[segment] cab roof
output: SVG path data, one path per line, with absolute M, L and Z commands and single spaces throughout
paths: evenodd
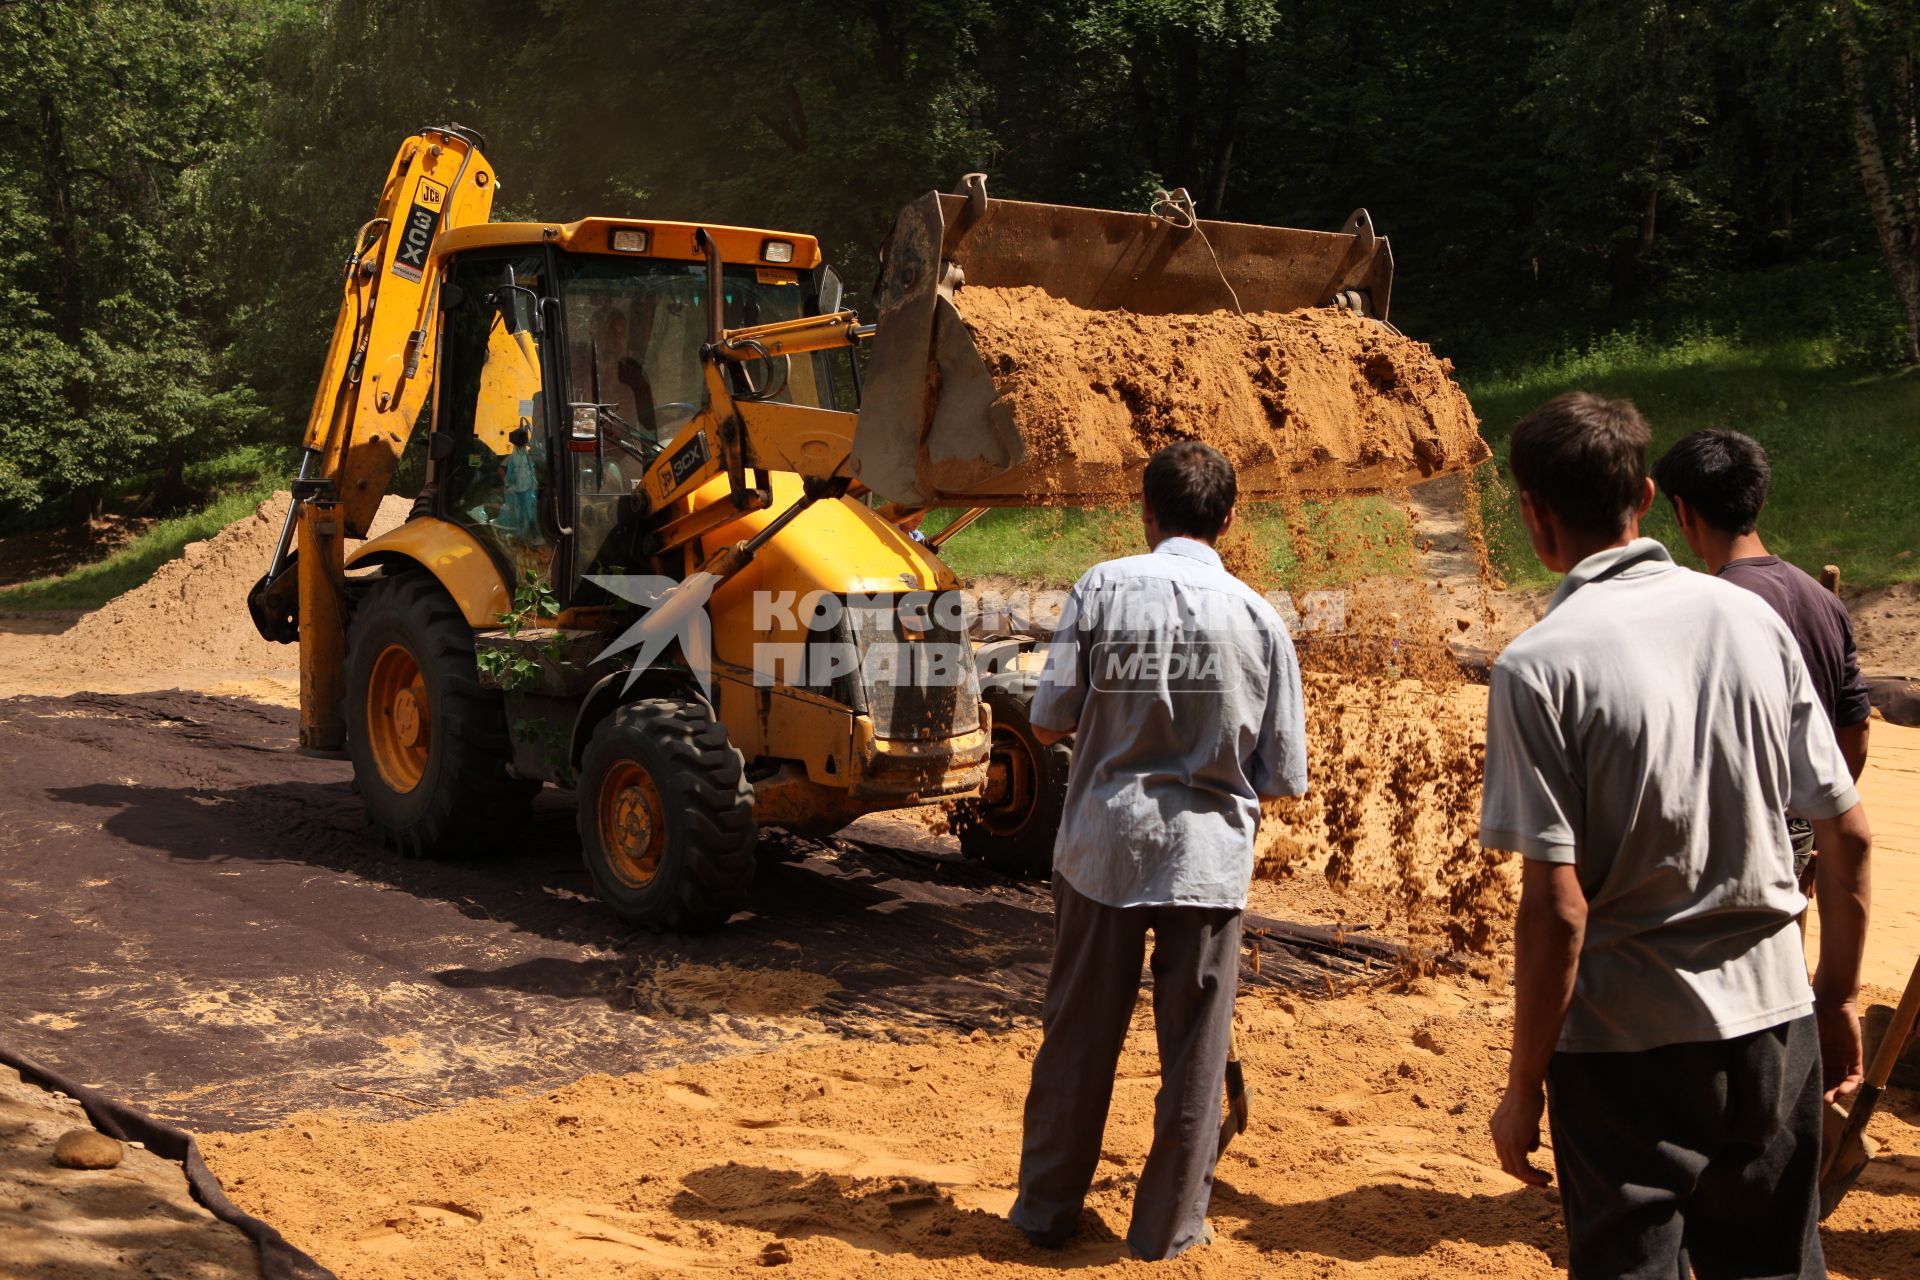
M 568 252 L 681 261 L 704 261 L 704 254 L 696 243 L 695 232 L 704 229 L 719 245 L 723 262 L 810 271 L 822 261 L 816 236 L 764 229 L 654 220 L 591 217 L 569 223 L 507 222 L 470 225 L 449 231 L 437 240 L 433 254 L 438 259 L 469 250 L 552 243 Z M 644 232 L 644 249 L 614 249 L 614 232 Z M 783 260 L 778 256 L 781 245 L 791 246 L 790 258 Z

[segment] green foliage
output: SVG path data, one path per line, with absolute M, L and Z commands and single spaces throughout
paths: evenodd
M 97 507 L 109 484 L 125 476 L 150 474 L 178 487 L 187 461 L 210 454 L 258 422 L 253 392 L 220 358 L 226 333 L 204 245 L 219 231 L 205 218 L 205 175 L 234 129 L 245 123 L 240 98 L 250 84 L 256 31 L 250 6 L 229 0 L 24 0 L 0 8 L 0 101 L 10 104 L 0 139 L 0 261 L 7 265 L 0 293 L 0 505 L 15 517 L 70 499 L 81 514 Z
M 536 569 L 526 569 L 516 587 L 511 610 L 499 616 L 500 627 L 508 640 L 516 639 L 528 623 L 556 615 L 559 610 L 557 597 L 550 582 Z M 479 670 L 507 694 L 523 690 L 538 682 L 543 669 L 541 660 L 516 647 L 483 645 L 476 651 L 476 663 Z M 556 635 L 540 646 L 540 651 L 549 661 L 564 662 L 564 640 Z
M 1467 386 L 1500 469 L 1505 467 L 1507 438 L 1520 418 L 1552 396 L 1577 388 L 1628 398 L 1637 404 L 1654 428 L 1653 458 L 1683 435 L 1707 427 L 1733 428 L 1751 435 L 1768 450 L 1776 478 L 1759 528 L 1770 549 L 1815 574 L 1827 562 L 1840 565 L 1845 583 L 1863 588 L 1920 577 L 1920 525 L 1913 519 L 1913 494 L 1920 491 L 1920 451 L 1914 447 L 1914 423 L 1920 419 L 1920 371 L 1866 371 L 1843 362 L 1840 345 L 1828 338 L 1753 344 L 1703 329 L 1676 341 L 1655 341 L 1638 334 L 1619 335 L 1502 377 L 1472 382 Z M 1483 487 L 1487 538 L 1498 567 L 1511 584 L 1541 586 L 1554 580 L 1533 557 L 1518 519 L 1509 477 Z M 1680 561 L 1700 567 L 1683 543 L 1665 500 L 1659 500 L 1642 531 L 1665 542 Z
M 819 233 L 861 305 L 874 254 L 902 203 L 981 168 L 1002 196 L 1143 210 L 1156 187 L 1187 186 L 1209 216 L 1328 229 L 1365 204 L 1395 241 L 1397 322 L 1468 366 L 1518 363 L 1551 346 L 1703 309 L 1731 329 L 1720 283 L 1758 267 L 1822 263 L 1865 292 L 1886 293 L 1853 159 L 1830 21 L 1755 1 L 1547 6 L 1520 0 L 1469 5 L 1282 6 L 1270 0 L 1103 0 L 1071 7 L 1031 0 L 799 0 L 787 5 L 550 0 L 546 5 L 400 6 L 388 0 L 336 0 L 315 10 L 288 9 L 265 41 L 259 131 L 227 153 L 218 190 L 246 194 L 227 212 L 241 350 L 263 396 L 283 416 L 304 407 L 332 311 L 334 263 L 372 199 L 395 140 L 428 118 L 459 118 L 485 127 L 504 183 L 498 216 L 569 218 L 592 212 L 793 227 Z M 1825 306 L 1804 318 L 1797 334 L 1821 332 Z
M 496 217 L 635 215 L 788 227 L 819 233 L 860 307 L 897 208 L 978 168 L 1002 196 L 1140 210 L 1158 187 L 1187 186 L 1209 217 L 1331 229 L 1364 204 L 1394 241 L 1393 319 L 1491 388 L 1497 369 L 1540 369 L 1542 351 L 1585 350 L 1616 332 L 1666 346 L 1701 328 L 1771 350 L 1818 338 L 1830 355 L 1824 377 L 1859 377 L 1905 358 L 1904 328 L 1862 194 L 1832 6 L 1678 0 L 1288 5 L 1268 0 L 794 0 L 790 3 L 434 0 L 16 0 L 0 9 L 0 533 L 88 511 L 120 492 L 175 501 L 205 487 L 194 467 L 243 440 L 285 450 L 297 441 L 337 305 L 342 252 L 372 207 L 398 139 L 429 121 L 478 125 L 503 179 Z M 1906 205 L 1919 201 L 1900 121 L 1911 115 L 1912 5 L 1853 3 L 1871 89 Z M 1041 564 L 1046 556 L 1009 534 L 1008 563 Z M 992 520 L 956 546 L 1003 537 Z M 1078 547 L 1086 529 L 1068 521 L 1057 541 Z
M 528 620 L 555 616 L 559 610 L 557 598 L 551 584 L 537 569 L 525 569 L 520 583 L 516 587 L 512 613 L 502 615 L 500 620 L 509 637 L 516 636 Z
M 505 647 L 485 646 L 476 651 L 476 664 L 479 671 L 502 690 L 510 693 L 523 690 L 537 682 L 541 672 L 540 663 L 534 658 Z

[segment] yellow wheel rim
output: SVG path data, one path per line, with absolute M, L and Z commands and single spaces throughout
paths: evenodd
M 997 834 L 1011 834 L 1022 827 L 1036 800 L 1038 789 L 1038 764 L 1026 740 L 1011 731 L 995 730 L 991 746 L 986 779 L 982 790 L 980 814 L 987 828 Z
M 666 816 L 658 791 L 646 770 L 631 760 L 621 760 L 610 767 L 601 782 L 596 802 L 598 829 L 608 868 L 621 883 L 635 889 L 648 885 L 657 873 L 666 840 Z
M 406 793 L 418 786 L 425 772 L 431 748 L 431 716 L 425 676 L 413 654 L 403 645 L 396 644 L 387 646 L 375 659 L 366 690 L 366 721 L 372 756 L 383 781 L 394 792 Z

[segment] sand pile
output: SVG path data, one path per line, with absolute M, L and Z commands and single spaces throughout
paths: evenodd
M 974 341 L 1032 452 L 1030 472 L 1045 481 L 1045 469 L 1064 460 L 1099 466 L 1137 467 L 1156 449 L 1174 440 L 1200 438 L 1223 450 L 1243 472 L 1242 493 L 1290 488 L 1359 490 L 1399 487 L 1422 477 L 1470 466 L 1489 456 L 1470 404 L 1451 376 L 1453 366 L 1419 343 L 1337 307 L 1281 313 L 1148 316 L 1084 310 L 1033 287 L 1001 289 L 968 287 L 959 300 Z
M 257 673 L 281 671 L 298 666 L 295 646 L 272 644 L 257 635 L 246 606 L 246 595 L 268 567 L 288 508 L 289 494 L 280 491 L 254 512 L 205 541 L 189 544 L 180 557 L 162 566 L 147 583 L 110 601 L 43 646 L 40 665 L 48 672 L 73 675 L 92 673 L 138 675 L 176 672 Z M 412 500 L 395 495 L 384 499 L 370 532 L 375 536 L 399 525 L 406 517 Z

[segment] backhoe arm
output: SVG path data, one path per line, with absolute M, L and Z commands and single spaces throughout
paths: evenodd
M 345 538 L 365 536 L 432 386 L 441 270 L 434 251 L 442 233 L 489 219 L 496 183 L 477 134 L 452 125 L 425 129 L 403 141 L 383 184 L 373 217 L 357 232 L 343 270 L 343 295 L 305 432 L 303 456 L 289 511 L 268 571 L 249 594 L 247 605 L 258 630 L 268 640 L 300 643 L 301 747 L 313 753 L 334 754 L 346 740 L 341 704 L 347 611 L 343 568 Z
M 782 389 L 787 359 L 850 346 L 864 333 L 853 312 L 846 311 L 727 332 L 703 349 L 707 404 L 669 443 L 645 474 L 643 488 L 649 507 L 661 512 L 721 473 L 733 475 L 736 503 L 745 503 L 747 473 L 756 469 L 790 471 L 817 482 L 844 475 L 858 415 L 754 397 Z M 744 393 L 736 389 L 741 380 L 758 389 Z M 737 379 L 737 370 L 747 370 L 745 379 Z
M 488 220 L 496 184 L 477 135 L 455 126 L 426 129 L 402 143 L 384 184 L 374 218 L 364 226 L 345 265 L 342 301 L 304 438 L 309 461 L 302 471 L 310 495 L 330 486 L 349 537 L 364 537 L 432 385 L 440 272 L 432 253 L 443 232 Z

